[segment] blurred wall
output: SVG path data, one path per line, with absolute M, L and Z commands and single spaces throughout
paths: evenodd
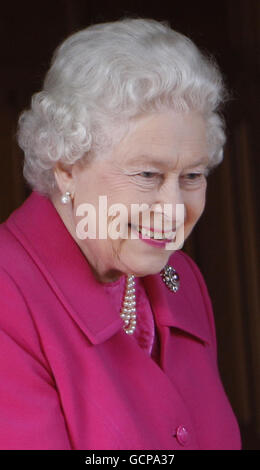
M 53 50 L 67 35 L 91 23 L 114 20 L 127 15 L 140 16 L 169 21 L 172 27 L 191 37 L 199 47 L 214 54 L 225 76 L 227 85 L 232 92 L 232 100 L 228 103 L 225 114 L 228 124 L 228 142 L 223 163 L 209 178 L 207 205 L 204 215 L 185 246 L 185 250 L 194 258 L 205 276 L 213 303 L 218 338 L 219 364 L 224 385 L 240 424 L 245 449 L 260 449 L 260 366 L 259 247 L 256 242 L 259 231 L 259 159 L 258 118 L 259 98 L 257 80 L 259 76 L 260 10 L 260 0 L 186 1 L 156 2 L 151 0 L 135 1 L 118 1 L 62 0 L 38 2 L 29 1 L 17 2 L 10 0 L 1 5 L 0 28 L 0 174 L 1 184 L 0 221 L 5 220 L 12 210 L 19 206 L 30 193 L 22 178 L 22 154 L 15 141 L 17 118 L 22 109 L 29 106 L 31 94 L 40 89 L 44 75 L 48 68 Z

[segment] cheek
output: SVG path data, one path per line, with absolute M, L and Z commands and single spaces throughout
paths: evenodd
M 127 219 L 131 220 L 130 219 L 131 215 L 131 204 L 136 204 L 140 205 L 145 204 L 149 204 L 151 199 L 151 191 L 145 194 L 138 188 L 136 184 L 132 183 L 124 177 L 118 177 L 107 182 L 107 185 L 104 184 L 102 191 L 103 195 L 107 194 L 108 208 L 114 204 L 121 204 L 128 209 L 128 214 L 127 218 L 125 217 L 127 223 L 128 223 Z
M 118 177 L 116 178 L 104 178 L 100 185 L 100 190 L 103 195 L 107 195 L 108 200 L 110 204 L 117 203 L 121 203 L 126 204 L 134 198 L 134 189 L 124 177 Z
M 186 214 L 187 222 L 190 223 L 196 223 L 196 222 L 202 214 L 204 210 L 205 206 L 206 196 L 206 191 L 207 190 L 203 189 L 194 194 L 194 193 L 190 195 L 189 196 L 186 200 L 185 204 L 186 210 Z

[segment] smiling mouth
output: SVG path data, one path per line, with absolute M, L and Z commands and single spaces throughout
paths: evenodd
M 175 236 L 175 232 L 173 231 L 164 232 L 162 231 L 155 231 L 153 228 L 149 229 L 142 227 L 134 225 L 131 225 L 129 222 L 129 227 L 132 227 L 138 232 L 143 236 L 141 237 L 157 240 L 172 241 L 174 236 Z

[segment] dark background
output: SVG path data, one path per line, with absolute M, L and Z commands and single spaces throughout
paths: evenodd
M 53 50 L 69 34 L 92 23 L 115 20 L 125 16 L 139 16 L 168 21 L 173 28 L 191 37 L 199 47 L 214 54 L 223 72 L 227 84 L 232 93 L 232 98 L 227 105 L 225 113 L 228 125 L 228 142 L 226 146 L 224 161 L 209 178 L 207 208 L 198 225 L 185 245 L 185 249 L 198 264 L 206 279 L 214 308 L 218 340 L 219 364 L 222 379 L 241 428 L 244 449 L 260 449 L 260 338 L 259 247 L 256 242 L 259 231 L 259 186 L 260 182 L 259 161 L 259 82 L 260 0 L 170 1 L 104 1 L 82 0 L 22 1 L 1 2 L 0 25 L 0 180 L 1 187 L 0 221 L 4 220 L 31 192 L 22 179 L 22 154 L 15 141 L 16 124 L 19 113 L 29 105 L 32 93 L 40 90 L 43 78 L 48 68 Z

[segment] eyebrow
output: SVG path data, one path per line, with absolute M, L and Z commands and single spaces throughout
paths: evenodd
M 169 160 L 165 161 L 162 162 L 160 158 L 152 157 L 144 155 L 141 155 L 141 156 L 130 159 L 128 162 L 129 165 L 141 164 L 145 163 L 149 165 L 152 165 L 156 167 L 165 169 L 166 168 L 171 169 L 173 165 L 173 162 Z M 203 164 L 208 165 L 209 163 L 209 157 L 205 156 L 194 162 L 185 166 L 185 169 L 191 167 L 196 167 Z

